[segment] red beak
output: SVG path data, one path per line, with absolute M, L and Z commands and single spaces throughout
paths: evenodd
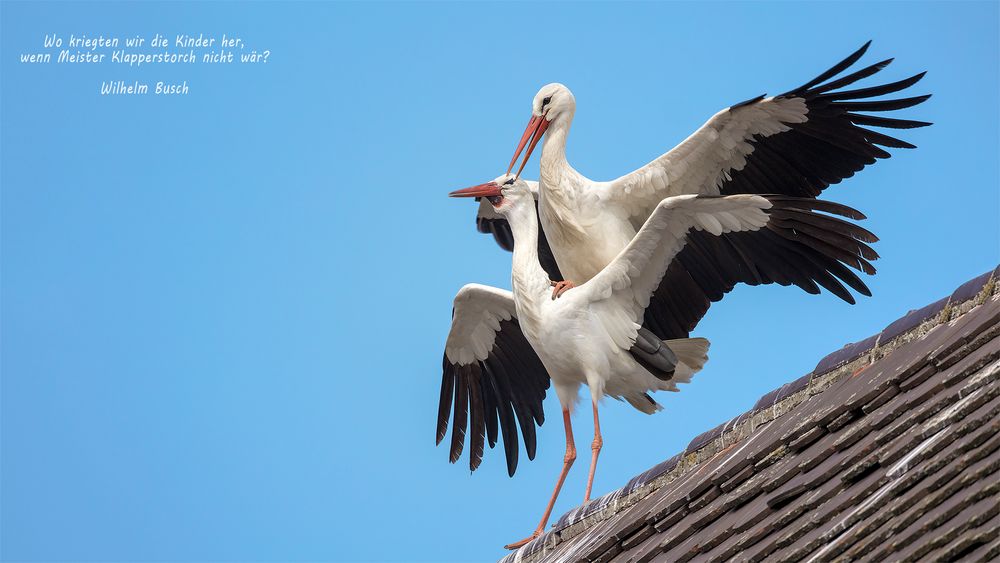
M 493 181 L 486 183 L 463 189 L 453 191 L 448 195 L 451 197 L 494 197 L 501 196 L 501 187 Z
M 533 115 L 529 121 L 527 126 L 521 138 L 514 155 L 510 162 L 507 172 L 509 174 L 515 163 L 525 146 L 530 140 L 530 144 L 515 177 L 519 177 L 520 174 L 538 142 L 542 137 L 550 122 L 543 116 L 537 116 Z

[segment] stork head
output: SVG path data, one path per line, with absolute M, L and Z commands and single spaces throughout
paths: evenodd
M 507 173 L 498 177 L 490 182 L 451 192 L 449 197 L 484 197 L 488 199 L 496 211 L 506 216 L 514 210 L 522 208 L 534 209 L 534 197 L 527 183 L 523 180 L 511 174 Z
M 522 150 L 528 145 L 524 158 L 515 176 L 519 176 L 535 147 L 544 134 L 546 130 L 552 122 L 566 122 L 571 121 L 575 112 L 575 98 L 567 87 L 558 83 L 551 83 L 542 87 L 535 96 L 532 103 L 532 115 L 518 145 L 514 155 L 510 162 L 508 169 L 509 174 Z
M 536 94 L 532 102 L 532 115 L 542 117 L 550 122 L 568 118 L 571 119 L 575 111 L 575 98 L 572 93 L 565 85 L 558 83 L 551 83 L 542 87 Z

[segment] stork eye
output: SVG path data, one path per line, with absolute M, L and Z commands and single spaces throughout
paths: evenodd
M 514 178 L 510 178 L 506 182 L 505 181 L 503 185 L 511 185 L 513 184 L 515 180 Z
M 549 96 L 545 98 L 544 97 L 542 106 L 544 107 L 545 105 L 549 104 L 551 100 L 551 96 Z

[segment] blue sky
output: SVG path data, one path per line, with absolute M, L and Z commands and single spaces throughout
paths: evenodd
M 865 226 L 880 235 L 878 275 L 867 280 L 875 295 L 854 305 L 788 288 L 740 288 L 714 307 L 695 333 L 713 340 L 710 363 L 682 393 L 659 397 L 667 410 L 649 418 L 613 401 L 601 412 L 605 444 L 594 488 L 601 495 L 683 448 L 693 436 L 750 408 L 760 395 L 811 370 L 823 354 L 878 331 L 908 310 L 933 301 L 999 261 L 998 3 L 772 4 L 328 4 L 216 3 L 68 4 L 3 2 L 2 15 L 2 163 L 2 425 L 0 554 L 4 560 L 155 561 L 256 560 L 404 561 L 491 560 L 534 528 L 562 461 L 563 443 L 556 398 L 550 393 L 536 459 L 508 479 L 499 449 L 472 475 L 432 442 L 442 356 L 454 293 L 467 281 L 509 287 L 510 257 L 474 230 L 471 203 L 446 199 L 445 193 L 501 174 L 528 117 L 532 95 L 543 84 L 558 80 L 573 89 L 579 104 L 567 156 L 582 173 L 597 179 L 617 177 L 669 149 L 721 108 L 765 92 L 776 93 L 800 85 L 872 38 L 868 61 L 898 58 L 879 78 L 889 81 L 929 71 L 913 93 L 934 93 L 932 100 L 899 115 L 936 123 L 902 135 L 920 148 L 901 152 L 824 193 L 869 214 Z M 232 34 L 271 54 L 266 66 L 194 67 L 33 66 L 17 64 L 17 54 L 37 48 L 45 34 Z M 109 98 L 97 94 L 101 80 L 188 80 L 188 96 Z M 569 477 L 555 516 L 581 500 L 587 467 L 579 466 Z M 574 422 L 580 445 L 592 434 L 588 415 Z

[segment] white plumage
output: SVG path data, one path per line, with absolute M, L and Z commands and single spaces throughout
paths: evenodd
M 862 240 L 875 240 L 868 231 L 831 215 L 862 218 L 858 211 L 828 201 L 775 195 L 681 195 L 666 198 L 655 206 L 634 237 L 589 280 L 557 298 L 552 294 L 550 276 L 543 268 L 535 195 L 526 182 L 506 174 L 493 182 L 454 192 L 452 196 L 481 197 L 508 226 L 513 236 L 512 292 L 473 284 L 463 287 L 456 298 L 452 328 L 447 340 L 438 424 L 438 442 L 445 436 L 453 398 L 455 406 L 450 460 L 456 461 L 462 452 L 467 422 L 470 428 L 470 467 L 475 470 L 483 456 L 484 432 L 492 447 L 502 430 L 509 471 L 512 475 L 517 463 L 517 428 L 522 432 L 529 458 L 534 457 L 534 423 L 542 423 L 541 403 L 550 379 L 561 403 L 567 438 L 567 451 L 561 476 L 535 536 L 542 532 L 564 478 L 576 455 L 569 418 L 582 384 L 589 388 L 595 423 L 595 437 L 585 500 L 589 499 L 597 457 L 602 445 L 597 404 L 605 395 L 624 400 L 645 414 L 662 408 L 647 393 L 658 391 L 677 391 L 677 384 L 688 382 L 707 360 L 708 340 L 697 338 L 659 338 L 645 326 L 648 313 L 667 273 L 673 271 L 689 246 L 697 251 L 689 259 L 705 259 L 706 250 L 724 253 L 728 262 L 744 256 L 755 264 L 754 276 L 801 276 L 806 269 L 818 265 L 849 280 L 845 263 L 859 267 L 872 250 Z M 747 237 L 760 236 L 761 250 L 749 245 Z M 816 273 L 818 282 L 835 289 L 830 280 Z
M 500 329 L 500 321 L 509 320 L 516 315 L 513 294 L 509 291 L 479 284 L 468 284 L 459 291 L 454 300 L 453 324 L 446 343 L 445 353 L 448 360 L 455 364 L 469 364 L 475 361 L 485 361 L 493 348 L 497 333 Z
M 880 147 L 913 148 L 910 144 L 863 126 L 907 129 L 929 123 L 863 114 L 900 109 L 919 104 L 930 96 L 872 101 L 866 99 L 902 90 L 916 83 L 924 73 L 889 84 L 854 90 L 837 90 L 882 70 L 887 60 L 837 78 L 866 52 L 868 44 L 800 88 L 774 97 L 761 96 L 720 111 L 675 148 L 637 170 L 609 182 L 596 182 L 583 176 L 567 162 L 564 149 L 576 107 L 574 95 L 563 84 L 547 84 L 534 96 L 531 119 L 504 177 L 451 195 L 482 197 L 476 221 L 480 232 L 491 233 L 503 248 L 514 251 L 511 292 L 470 283 L 456 296 L 452 328 L 446 347 L 437 432 L 438 443 L 445 437 L 454 399 L 451 462 L 462 454 L 466 428 L 470 427 L 470 468 L 480 465 L 485 439 L 492 448 L 502 432 L 510 475 L 517 466 L 517 429 L 521 430 L 529 459 L 535 452 L 534 426 L 544 420 L 541 406 L 550 378 L 562 406 L 568 443 L 562 473 L 535 534 L 508 547 L 520 546 L 541 534 L 576 452 L 569 418 L 581 385 L 589 386 L 596 430 L 585 501 L 589 499 L 601 439 L 597 405 L 605 394 L 626 401 L 641 412 L 652 413 L 661 408 L 647 393 L 660 390 L 675 391 L 705 365 L 708 340 L 686 337 L 710 306 L 738 283 L 795 285 L 813 294 L 822 286 L 850 304 L 855 301 L 845 285 L 867 296 L 869 289 L 849 268 L 872 274 L 877 254 L 866 244 L 878 240 L 872 233 L 831 215 L 862 219 L 862 213 L 841 205 L 814 199 L 822 190 L 890 154 Z M 544 138 L 538 183 L 518 179 L 536 144 Z M 509 173 L 526 146 L 523 162 L 515 175 Z
M 893 83 L 855 90 L 836 90 L 881 71 L 891 60 L 883 61 L 830 81 L 861 58 L 870 44 L 866 45 L 804 86 L 778 96 L 761 96 L 722 110 L 674 148 L 639 169 L 610 181 L 594 181 L 577 172 L 566 159 L 566 143 L 576 108 L 575 97 L 565 85 L 554 83 L 542 87 L 532 100 L 532 118 L 511 161 L 511 168 L 527 145 L 518 176 L 537 142 L 542 142 L 538 191 L 539 213 L 545 237 L 564 279 L 580 284 L 592 278 L 628 244 L 639 227 L 664 198 L 685 194 L 728 195 L 743 193 L 767 193 L 814 198 L 830 184 L 838 182 L 889 154 L 880 147 L 913 148 L 909 143 L 862 127 L 866 125 L 901 129 L 925 126 L 929 123 L 862 114 L 861 111 L 879 112 L 911 107 L 930 97 L 867 101 L 873 97 L 902 90 L 918 82 L 924 73 Z M 723 273 L 731 283 L 763 281 L 739 273 L 754 270 L 750 267 Z M 728 280 L 720 287 L 703 288 L 707 296 L 732 289 Z M 801 280 L 795 284 L 811 292 L 813 283 Z M 723 264 L 704 264 L 709 269 L 725 268 Z M 826 274 L 809 271 L 810 279 Z M 714 232 L 718 228 L 709 220 L 708 229 Z M 869 264 L 858 269 L 875 271 Z
M 636 342 L 645 307 L 672 260 L 684 246 L 689 232 L 701 230 L 717 235 L 730 232 L 756 231 L 768 224 L 771 202 L 760 196 L 746 195 L 708 198 L 690 195 L 665 199 L 654 210 L 632 241 L 596 276 L 558 299 L 551 298 L 549 277 L 540 264 L 537 248 L 538 226 L 533 193 L 525 182 L 506 175 L 491 183 L 452 194 L 482 197 L 507 219 L 515 239 L 512 273 L 513 292 L 472 284 L 463 287 L 456 297 L 452 327 L 446 344 L 446 361 L 461 367 L 488 361 L 493 350 L 503 321 L 515 321 L 552 380 L 563 410 L 567 434 L 567 454 L 558 486 L 535 536 L 543 529 L 565 475 L 576 456 L 569 419 L 581 385 L 588 385 L 597 422 L 597 404 L 604 395 L 623 399 L 642 412 L 652 413 L 662 408 L 646 394 L 651 391 L 677 391 L 676 383 L 686 383 L 707 361 L 708 340 L 697 338 L 670 340 L 665 343 L 677 356 L 677 365 L 672 378 L 658 378 L 628 353 Z M 602 441 L 597 424 L 586 500 L 589 497 L 597 457 Z M 474 385 L 487 385 L 477 378 Z M 439 441 L 444 435 L 439 425 Z

